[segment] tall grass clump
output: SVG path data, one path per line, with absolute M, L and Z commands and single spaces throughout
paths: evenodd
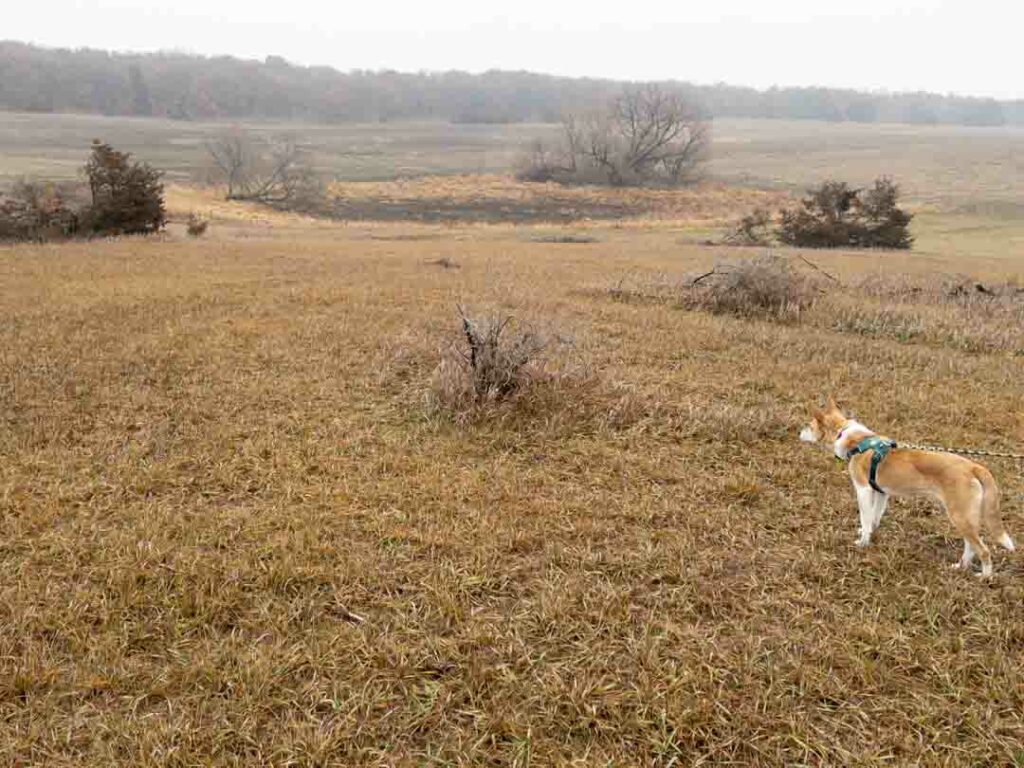
M 588 378 L 587 365 L 572 359 L 575 348 L 571 341 L 549 329 L 542 323 L 521 321 L 510 313 L 498 310 L 472 317 L 459 306 L 459 332 L 455 340 L 447 347 L 432 377 L 428 399 L 431 410 L 464 419 L 481 414 L 495 407 L 522 401 L 526 395 L 549 395 L 561 385 L 582 383 Z
M 202 237 L 206 232 L 209 226 L 209 220 L 194 212 L 190 212 L 186 224 L 187 233 L 190 237 L 197 238 Z

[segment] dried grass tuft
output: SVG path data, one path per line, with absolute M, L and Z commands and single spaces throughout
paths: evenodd
M 713 270 L 693 279 L 683 296 L 683 304 L 689 308 L 700 309 L 716 314 L 728 314 L 746 317 L 758 317 L 781 321 L 795 321 L 813 305 L 821 293 L 821 280 L 807 272 L 794 267 L 789 259 L 769 253 L 753 259 L 722 261 Z
M 186 224 L 187 234 L 191 237 L 198 238 L 204 235 L 208 229 L 209 225 L 209 220 L 199 215 L 194 212 L 190 212 Z
M 508 312 L 497 310 L 478 316 L 470 316 L 459 306 L 460 338 L 447 346 L 432 377 L 428 399 L 432 412 L 446 413 L 462 420 L 484 413 L 499 405 L 520 400 L 527 391 L 539 396 L 539 389 L 560 389 L 559 385 L 582 382 L 590 378 L 589 367 L 579 361 L 573 341 L 553 331 L 542 322 L 520 321 Z

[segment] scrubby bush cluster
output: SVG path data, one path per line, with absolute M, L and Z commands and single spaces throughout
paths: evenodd
M 162 229 L 166 221 L 161 173 L 145 163 L 132 161 L 130 153 L 120 152 L 100 141 L 94 141 L 91 155 L 84 169 L 87 180 L 89 200 L 86 204 L 76 201 L 73 193 L 56 185 L 24 181 L 15 185 L 9 194 L 0 197 L 0 239 L 20 241 L 42 241 L 72 237 L 76 235 L 111 235 L 152 233 Z
M 471 317 L 460 307 L 458 340 L 448 346 L 432 378 L 428 399 L 432 410 L 462 420 L 487 412 L 497 406 L 527 400 L 541 402 L 546 401 L 546 395 L 557 394 L 562 385 L 583 385 L 590 379 L 589 367 L 579 359 L 571 342 L 540 323 L 521 322 L 508 312 L 498 311 Z
M 772 225 L 772 215 L 767 209 L 758 208 L 741 219 L 726 236 L 725 242 L 730 245 L 753 246 L 765 246 L 770 244 L 773 238 Z
M 465 345 L 452 346 L 435 373 L 432 389 L 432 402 L 441 409 L 456 413 L 463 413 L 477 406 L 496 403 L 507 400 L 522 390 L 543 372 L 542 358 L 550 343 L 549 339 L 536 329 L 516 322 L 512 315 L 500 312 L 479 318 L 471 318 L 460 309 L 461 334 Z
M 753 259 L 722 261 L 713 270 L 690 281 L 682 296 L 684 305 L 718 314 L 729 314 L 748 317 L 761 317 L 778 320 L 793 320 L 813 305 L 821 292 L 821 281 L 807 271 L 796 268 L 789 259 L 771 253 Z
M 186 224 L 187 234 L 192 237 L 197 238 L 205 234 L 209 225 L 209 220 L 194 212 L 190 212 Z
M 891 179 L 882 177 L 867 189 L 853 189 L 846 182 L 828 181 L 811 191 L 797 207 L 782 210 L 774 228 L 771 215 L 766 210 L 757 210 L 742 219 L 726 237 L 726 243 L 740 245 L 766 245 L 775 240 L 786 245 L 815 248 L 868 248 L 909 249 L 914 241 L 908 227 L 913 216 L 898 207 L 899 188 Z
M 79 215 L 67 198 L 66 192 L 56 185 L 19 181 L 7 196 L 0 196 L 0 240 L 29 241 L 39 242 L 54 239 L 71 237 L 78 231 Z

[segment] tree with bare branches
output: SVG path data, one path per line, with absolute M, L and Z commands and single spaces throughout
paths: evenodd
M 234 129 L 208 142 L 205 147 L 214 166 L 227 185 L 226 199 L 292 206 L 300 203 L 318 188 L 316 177 L 306 165 L 300 146 L 290 137 L 279 137 L 261 141 L 257 141 L 244 131 Z
M 700 111 L 678 92 L 655 85 L 628 87 L 603 109 L 582 114 L 569 115 L 564 118 L 561 143 L 553 149 L 535 142 L 529 157 L 521 163 L 519 177 L 525 180 L 554 180 L 566 182 L 601 182 L 616 186 L 655 184 L 677 186 L 697 178 L 710 141 L 710 124 Z

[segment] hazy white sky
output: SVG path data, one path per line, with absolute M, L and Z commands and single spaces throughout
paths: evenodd
M 681 79 L 704 83 L 721 81 L 744 85 L 819 85 L 892 90 L 923 90 L 1024 99 L 1024 0 L 772 0 L 622 0 L 614 3 L 547 0 L 517 0 L 499 3 L 482 0 L 426 0 L 422 2 L 281 0 L 177 0 L 170 2 L 135 0 L 31 0 L 7 3 L 0 16 L 0 37 L 55 46 L 134 50 L 168 49 L 256 58 L 276 54 L 301 64 L 322 64 L 344 69 L 443 70 L 524 69 L 555 74 L 632 79 Z

